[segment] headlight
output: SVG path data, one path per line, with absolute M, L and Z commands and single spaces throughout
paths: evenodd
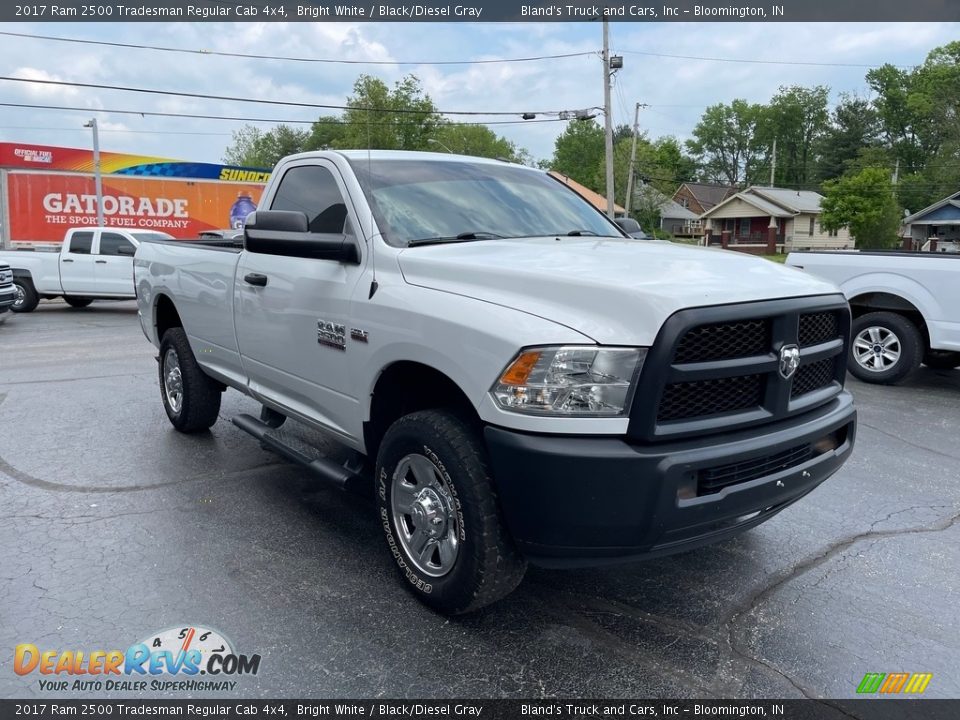
M 627 413 L 634 385 L 647 353 L 647 348 L 600 348 L 588 346 L 565 346 L 527 349 L 521 352 L 506 368 L 491 391 L 500 408 L 521 413 L 572 416 L 621 416 Z

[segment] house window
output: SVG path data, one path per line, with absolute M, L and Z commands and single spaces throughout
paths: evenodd
M 814 225 L 815 221 L 813 217 L 811 216 L 809 220 L 809 235 L 814 235 Z
M 689 208 L 689 201 L 686 197 L 681 197 L 679 201 L 679 204 L 684 208 Z
M 740 218 L 740 224 L 739 237 L 748 237 L 750 233 L 751 222 L 751 218 Z

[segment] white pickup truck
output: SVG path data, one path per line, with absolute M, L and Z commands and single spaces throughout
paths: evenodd
M 171 424 L 183 433 L 204 430 L 216 423 L 223 389 L 236 388 L 262 404 L 261 416 L 239 415 L 232 421 L 267 446 L 341 487 L 370 487 L 387 545 L 406 584 L 421 600 L 446 613 L 470 611 L 504 596 L 518 584 L 528 562 L 550 567 L 591 565 L 677 552 L 722 539 L 761 523 L 817 487 L 847 460 L 854 442 L 856 413 L 844 385 L 849 306 L 831 283 L 739 253 L 633 240 L 573 191 L 541 171 L 496 161 L 432 153 L 329 151 L 289 156 L 276 167 L 257 211 L 248 218 L 242 248 L 227 242 L 145 242 L 134 259 L 139 311 L 143 332 L 158 348 L 160 395 Z M 317 451 L 316 432 L 335 437 L 349 451 L 341 464 Z
M 135 298 L 132 263 L 136 249 L 143 239 L 173 239 L 169 234 L 155 231 L 128 230 L 110 227 L 87 227 L 68 230 L 59 252 L 32 251 L 23 249 L 0 252 L 0 261 L 9 264 L 12 269 L 16 297 L 11 309 L 15 312 L 29 312 L 35 309 L 40 299 L 62 297 L 70 306 L 78 308 L 88 306 L 94 299 L 130 299 Z
M 809 251 L 789 254 L 785 263 L 837 284 L 850 302 L 853 319 L 848 365 L 851 373 L 865 382 L 892 384 L 903 380 L 922 363 L 939 370 L 960 367 L 960 255 L 940 253 L 868 252 L 819 252 Z

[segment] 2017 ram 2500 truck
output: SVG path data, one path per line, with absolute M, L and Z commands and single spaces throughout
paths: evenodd
M 141 231 L 107 227 L 103 228 L 89 227 L 68 229 L 59 253 L 23 250 L 0 252 L 0 260 L 10 264 L 13 270 L 16 298 L 11 310 L 15 312 L 32 312 L 42 298 L 62 297 L 72 307 L 85 307 L 95 299 L 134 299 L 132 263 L 136 248 L 143 239 L 173 239 L 169 234 L 155 231 Z
M 464 612 L 492 602 L 515 588 L 528 562 L 548 566 L 589 565 L 675 552 L 725 538 L 763 522 L 813 489 L 842 466 L 854 444 L 855 411 L 844 385 L 849 306 L 833 285 L 764 260 L 727 252 L 632 239 L 582 198 L 543 172 L 502 162 L 427 153 L 332 151 L 289 156 L 276 167 L 258 210 L 248 218 L 242 250 L 228 243 L 143 242 L 134 261 L 140 316 L 145 335 L 158 347 L 162 403 L 173 426 L 184 433 L 206 429 L 217 420 L 222 389 L 231 386 L 262 403 L 261 418 L 241 414 L 233 422 L 271 448 L 341 485 L 371 482 L 388 549 L 413 593 L 444 612 Z M 304 439 L 304 426 L 332 434 L 355 454 L 341 465 L 317 454 Z

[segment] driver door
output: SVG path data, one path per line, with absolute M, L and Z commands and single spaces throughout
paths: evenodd
M 97 290 L 94 259 L 92 252 L 94 237 L 94 231 L 79 231 L 73 233 L 69 238 L 66 252 L 61 252 L 59 261 L 60 269 L 60 281 L 64 294 L 73 295 L 95 294 Z
M 265 209 L 306 212 L 311 232 L 347 236 L 361 248 L 361 264 L 350 264 L 334 260 L 281 256 L 244 250 L 239 260 L 235 286 L 235 323 L 239 350 L 251 390 L 346 437 L 358 409 L 348 378 L 350 355 L 347 348 L 353 294 L 365 270 L 366 254 L 356 230 L 355 212 L 336 166 L 326 160 L 311 159 L 287 166 L 275 192 Z M 341 326 L 344 330 L 343 347 L 337 340 Z M 318 330 L 330 328 L 324 336 Z

